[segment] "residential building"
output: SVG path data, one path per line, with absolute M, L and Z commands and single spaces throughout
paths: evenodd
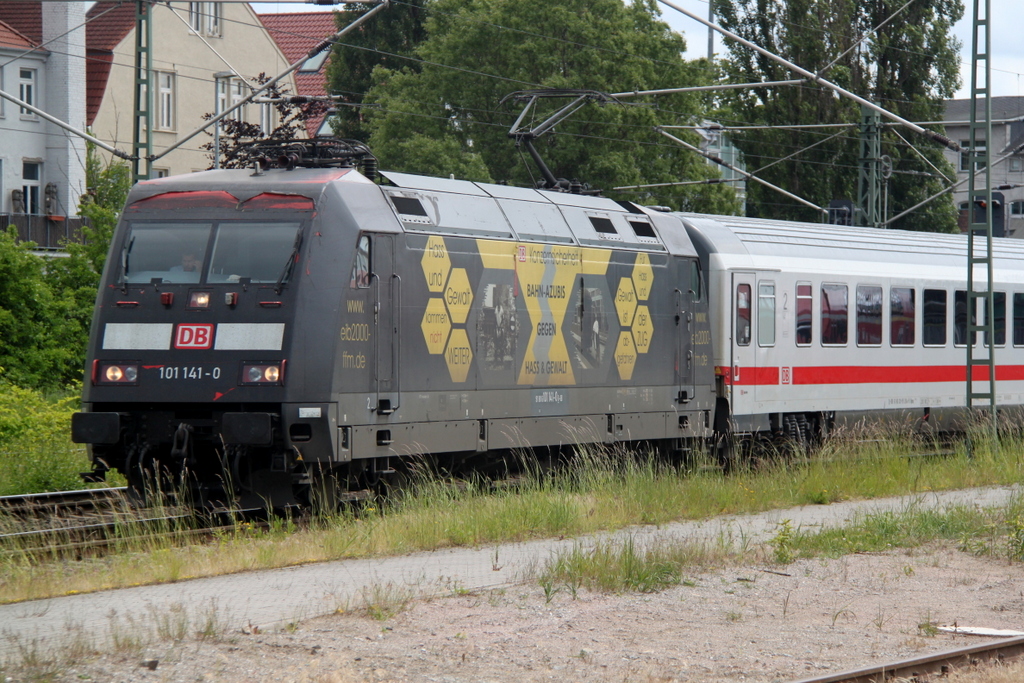
M 991 97 L 992 115 L 992 140 L 985 141 L 994 162 L 1000 157 L 1010 154 L 1008 158 L 992 167 L 991 183 L 994 190 L 1002 194 L 1004 199 L 1002 207 L 1005 220 L 1005 236 L 1024 240 L 1024 97 L 1015 96 Z M 966 181 L 954 191 L 954 200 L 960 211 L 960 226 L 962 231 L 966 231 L 969 220 L 967 208 L 968 195 L 967 180 L 969 172 L 969 162 L 966 150 L 970 147 L 970 99 L 947 100 L 944 123 L 947 137 L 959 143 L 964 151 L 958 153 L 947 149 L 946 157 L 957 170 L 957 180 Z
M 314 48 L 338 31 L 333 12 L 304 12 L 300 13 L 261 14 L 259 17 L 269 33 L 291 64 L 306 56 Z M 295 87 L 294 94 L 309 97 L 322 97 L 328 95 L 326 69 L 332 51 L 328 49 L 305 61 L 295 74 Z M 306 123 L 309 137 L 332 134 L 328 116 L 311 117 Z
M 30 110 L 5 100 L 0 100 L 0 221 L 0 229 L 15 224 L 22 239 L 31 239 L 45 248 L 56 246 L 78 228 L 76 216 L 81 193 L 85 191 L 85 144 L 81 138 L 69 133 Z M 81 106 L 85 94 L 84 30 L 73 30 L 84 22 L 82 3 L 47 3 L 43 8 L 37 3 L 7 2 L 0 5 L 0 89 L 81 130 L 85 128 L 84 111 Z M 33 5 L 36 11 L 24 14 L 25 5 Z
M 152 40 L 151 50 L 152 66 L 149 107 L 153 154 L 157 156 L 203 124 L 203 115 L 225 108 L 245 98 L 257 76 L 276 77 L 289 63 L 247 2 L 173 2 L 152 4 L 151 22 Z M 85 123 L 94 136 L 126 152 L 132 151 L 135 104 L 135 3 L 100 0 L 91 7 L 86 16 L 87 92 L 78 101 Z M 151 174 L 155 176 L 188 173 L 208 168 L 212 163 L 208 152 L 201 147 L 213 139 L 206 131 L 152 162 Z M 81 7 L 81 3 L 51 3 L 29 2 L 0 2 L 0 18 L 32 40 L 39 40 L 40 15 L 54 4 Z M 250 104 L 234 117 L 271 128 L 276 125 L 272 108 Z M 290 74 L 282 84 L 294 92 L 295 80 Z

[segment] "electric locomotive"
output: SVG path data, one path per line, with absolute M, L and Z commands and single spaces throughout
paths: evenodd
M 125 473 L 134 495 L 143 500 L 154 487 L 186 492 L 197 506 L 231 502 L 247 506 L 306 504 L 318 493 L 329 501 L 376 486 L 410 460 L 429 455 L 453 466 L 486 468 L 506 461 L 516 450 L 547 455 L 576 445 L 646 441 L 668 450 L 682 450 L 711 436 L 716 400 L 706 277 L 683 223 L 674 215 L 600 197 L 426 177 L 355 168 L 369 157 L 344 153 L 334 157 L 314 140 L 288 145 L 275 168 L 219 170 L 140 182 L 130 192 L 103 274 L 92 326 L 83 404 L 72 425 L 74 441 L 89 444 L 96 479 L 112 468 Z

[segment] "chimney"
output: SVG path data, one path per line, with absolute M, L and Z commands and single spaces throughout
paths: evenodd
M 42 109 L 79 130 L 85 130 L 86 88 L 84 2 L 42 2 L 42 42 L 49 53 L 44 76 Z M 56 188 L 56 196 L 53 202 L 54 215 L 67 216 L 77 215 L 79 198 L 86 188 L 85 167 L 86 154 L 84 139 L 47 122 L 47 155 L 43 163 L 44 183 L 53 183 Z

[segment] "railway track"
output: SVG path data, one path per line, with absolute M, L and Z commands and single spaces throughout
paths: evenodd
M 798 680 L 793 683 L 883 683 L 896 680 L 923 683 L 956 670 L 964 670 L 987 664 L 994 664 L 1012 661 L 1024 656 L 1024 637 L 1016 637 L 994 642 L 950 650 L 934 654 L 846 672 Z
M 30 515 L 53 514 L 59 511 L 68 512 L 94 510 L 100 507 L 108 507 L 125 503 L 125 487 L 39 493 L 0 497 L 0 513 L 21 517 Z

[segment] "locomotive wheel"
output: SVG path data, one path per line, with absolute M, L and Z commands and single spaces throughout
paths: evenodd
M 133 507 L 145 507 L 165 503 L 171 495 L 176 493 L 174 479 L 168 470 L 161 465 L 161 461 L 153 456 L 149 449 L 143 448 L 131 453 L 127 456 L 124 473 L 128 483 L 127 490 L 128 500 Z

